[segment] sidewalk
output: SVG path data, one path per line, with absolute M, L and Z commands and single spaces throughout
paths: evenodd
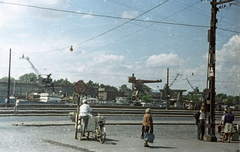
M 60 126 L 75 125 L 75 122 L 67 121 L 32 121 L 28 122 L 16 122 L 12 123 L 12 126 Z M 129 120 L 107 120 L 105 125 L 140 125 L 141 127 L 142 123 L 142 120 L 133 120 L 135 121 Z M 154 121 L 154 125 L 195 125 L 195 123 L 191 120 L 179 122 L 173 121 L 164 121 L 160 120 L 162 121 Z
M 90 138 L 89 140 L 83 139 L 80 141 L 74 138 L 74 134 L 69 135 L 64 135 L 66 136 L 57 135 L 41 139 L 48 143 L 75 149 L 86 152 L 143 152 L 155 151 L 174 152 L 227 152 L 225 151 L 232 152 L 237 152 L 240 148 L 239 149 L 240 142 L 235 141 L 231 143 L 211 142 L 200 141 L 196 140 L 176 139 L 169 139 L 165 140 L 160 137 L 156 137 L 153 144 L 149 143 L 150 148 L 144 147 L 144 140 L 137 138 L 126 137 L 112 136 L 106 136 L 106 140 L 104 144 L 102 144 L 96 140 Z

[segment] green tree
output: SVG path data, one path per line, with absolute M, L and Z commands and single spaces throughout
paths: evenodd
M 142 98 L 143 101 L 146 102 L 151 102 L 151 101 L 153 98 L 149 95 L 144 95 Z
M 25 74 L 19 77 L 19 82 L 24 83 L 35 83 L 39 82 L 39 79 L 36 74 L 32 73 L 28 73 L 30 74 Z
M 227 95 L 222 93 L 220 93 L 216 95 L 215 98 L 216 103 L 217 102 L 221 102 L 225 99 L 227 99 Z
M 73 85 L 70 81 L 69 82 L 67 78 L 64 79 L 54 80 L 54 84 L 57 85 L 71 86 L 73 86 Z
M 8 81 L 8 77 L 4 77 L 0 79 L 4 80 Z M 14 81 L 15 79 L 16 78 L 10 77 L 10 81 Z
M 108 85 L 100 84 L 100 86 L 98 87 L 103 88 L 109 89 L 114 91 L 118 91 L 118 89 L 116 87 Z
M 151 88 L 144 84 L 142 84 L 142 86 L 141 90 L 143 90 L 145 92 L 151 92 L 153 90 Z
M 240 97 L 239 96 L 235 96 L 234 99 L 234 103 L 236 104 L 240 104 Z
M 89 87 L 99 87 L 99 83 L 94 83 L 93 81 L 89 80 L 90 81 L 85 84 Z
M 124 91 L 129 91 L 130 93 L 131 89 L 129 88 L 128 88 L 126 84 L 124 84 L 119 87 L 119 91 L 123 92 Z
M 230 105 L 234 103 L 234 97 L 232 96 L 228 96 L 225 102 L 226 104 L 230 104 Z
M 196 102 L 200 100 L 198 96 L 196 95 L 189 95 L 189 99 L 193 101 L 194 102 Z

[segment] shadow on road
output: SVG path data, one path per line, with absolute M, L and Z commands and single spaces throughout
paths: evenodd
M 150 146 L 151 149 L 176 149 L 176 147 L 171 147 L 157 146 Z
M 108 144 L 117 145 L 118 140 L 111 139 L 107 138 L 109 139 L 106 139 L 104 144 Z

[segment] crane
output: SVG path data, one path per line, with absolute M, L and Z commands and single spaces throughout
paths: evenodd
M 25 59 L 29 62 L 32 67 L 32 68 L 36 73 L 39 78 L 39 82 L 40 88 L 39 92 L 43 92 L 47 91 L 48 88 L 51 87 L 53 92 L 55 92 L 54 88 L 54 84 L 52 83 L 52 79 L 50 78 L 51 74 L 49 74 L 48 73 L 47 78 L 42 78 L 41 74 L 39 72 L 35 67 L 32 62 L 31 62 L 29 57 L 25 57 L 23 53 L 22 58 L 18 58 L 21 59 Z
M 168 86 L 171 87 L 176 80 L 179 75 L 182 76 L 181 74 L 177 74 L 177 75 L 170 85 Z
M 195 92 L 199 92 L 199 90 L 197 86 L 195 89 L 189 81 L 187 77 L 186 79 L 187 81 L 190 86 L 194 91 Z
M 140 80 L 142 79 L 136 80 L 136 76 L 135 78 L 133 73 L 131 78 L 130 76 L 128 79 L 129 84 L 130 83 L 132 83 L 132 91 L 135 87 L 136 89 L 135 96 L 135 100 L 138 100 L 138 95 L 139 91 L 143 84 L 144 83 L 157 83 L 162 82 L 161 78 L 160 80 Z
M 35 67 L 30 60 L 30 58 L 29 57 L 25 57 L 23 53 L 22 58 L 18 58 L 21 59 L 25 59 L 29 62 L 32 67 L 32 68 L 36 73 L 38 77 L 42 77 L 41 76 L 39 72 Z

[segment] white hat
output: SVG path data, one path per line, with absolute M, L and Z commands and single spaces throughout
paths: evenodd
M 149 113 L 151 110 L 151 108 L 147 108 L 145 111 L 145 113 Z

